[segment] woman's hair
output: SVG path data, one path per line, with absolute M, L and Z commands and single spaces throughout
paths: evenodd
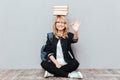
M 57 15 L 55 19 L 55 21 L 53 27 L 53 32 L 56 38 L 60 38 L 59 37 L 58 31 L 56 27 L 56 23 L 58 19 L 63 22 L 64 22 L 65 26 L 65 29 L 64 29 L 62 37 L 65 38 L 67 38 L 69 36 L 67 35 L 69 31 L 68 27 L 67 20 L 64 16 L 60 15 Z

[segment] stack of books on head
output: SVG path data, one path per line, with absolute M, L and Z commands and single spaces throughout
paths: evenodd
M 54 6 L 53 9 L 53 15 L 67 15 L 68 13 L 68 6 Z

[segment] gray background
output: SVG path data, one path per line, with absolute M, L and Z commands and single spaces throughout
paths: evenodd
M 52 13 L 52 7 L 55 5 L 68 5 L 69 9 L 69 13 L 67 17 L 69 19 L 69 23 L 71 23 L 75 18 L 79 20 L 81 24 L 79 31 L 79 40 L 77 44 L 72 45 L 76 58 L 78 59 L 81 64 L 78 68 L 120 68 L 120 22 L 120 0 L 0 0 L 0 68 L 2 69 L 7 68 L 41 68 L 40 65 L 41 60 L 40 59 L 39 54 L 40 56 L 40 49 L 42 45 L 46 42 L 46 33 L 52 31 L 52 28 L 54 17 Z M 71 29 L 69 30 L 73 32 Z

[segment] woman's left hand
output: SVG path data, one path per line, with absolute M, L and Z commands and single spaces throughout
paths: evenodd
M 71 26 L 75 33 L 76 32 L 77 32 L 80 26 L 80 22 L 79 24 L 77 20 L 75 20 L 71 25 Z

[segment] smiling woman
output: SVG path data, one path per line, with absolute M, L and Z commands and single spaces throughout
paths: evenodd
M 78 29 L 80 25 L 77 21 L 74 21 L 72 25 L 72 29 L 74 30 L 74 34 L 70 32 L 69 31 L 67 23 L 67 20 L 65 16 L 61 15 L 57 15 L 54 22 L 53 29 L 53 33 L 52 31 L 53 37 L 52 42 L 48 37 L 47 35 L 47 39 L 45 47 L 45 50 L 47 54 L 46 56 L 48 60 L 49 61 L 42 61 L 41 64 L 42 68 L 46 70 L 44 77 L 52 76 L 61 77 L 79 78 L 83 78 L 82 74 L 80 72 L 76 72 L 74 71 L 78 68 L 79 64 L 79 63 L 74 56 L 73 52 L 71 48 L 71 44 L 74 43 L 76 43 L 78 40 Z
M 53 31 L 55 35 L 58 39 L 58 37 L 63 37 L 63 38 L 67 37 L 68 30 L 67 21 L 65 17 L 63 16 L 59 16 L 61 15 L 57 16 L 56 17 L 53 28 L 55 29 Z

